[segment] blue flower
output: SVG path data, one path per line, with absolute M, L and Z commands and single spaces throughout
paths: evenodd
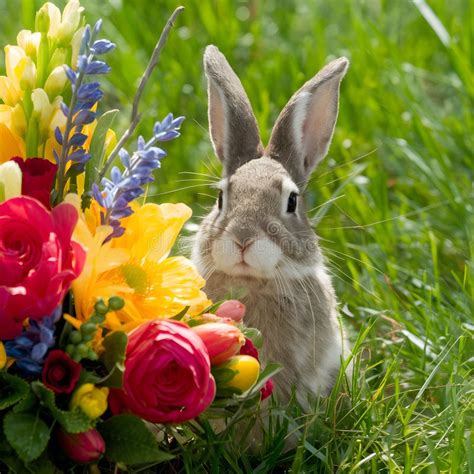
M 15 358 L 17 368 L 27 375 L 40 375 L 45 357 L 49 348 L 53 347 L 55 343 L 55 323 L 60 319 L 63 309 L 59 306 L 51 315 L 43 318 L 39 321 L 34 320 L 30 320 L 28 328 L 19 336 L 14 339 L 5 343 L 6 352 L 8 356 Z
M 154 144 L 158 142 L 169 141 L 180 136 L 179 130 L 185 117 L 174 118 L 170 112 L 162 122 L 156 122 L 153 131 L 153 136 L 147 143 L 141 135 L 137 142 L 137 149 L 132 156 L 123 148 L 118 152 L 124 169 L 122 172 L 117 166 L 112 167 L 110 179 L 104 178 L 101 183 L 102 192 L 94 182 L 92 189 L 93 195 L 96 200 L 105 210 L 101 215 L 101 224 L 112 225 L 113 231 L 109 238 L 121 236 L 125 230 L 120 224 L 121 219 L 133 213 L 129 203 L 144 193 L 144 186 L 154 180 L 153 171 L 160 167 L 160 160 L 166 156 L 166 152 Z

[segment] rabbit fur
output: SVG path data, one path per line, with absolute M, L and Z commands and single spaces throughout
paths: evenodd
M 307 218 L 302 194 L 312 171 L 327 153 L 332 137 L 338 112 L 339 86 L 350 62 L 343 57 L 331 62 L 296 92 L 278 117 L 267 148 L 262 145 L 257 123 L 248 98 L 240 81 L 221 52 L 214 46 L 207 46 L 204 56 L 204 65 L 208 83 L 210 133 L 214 149 L 223 166 L 223 179 L 219 182 L 220 198 L 210 213 L 203 220 L 195 238 L 192 260 L 206 280 L 205 292 L 215 301 L 223 299 L 236 290 L 243 294 L 240 299 L 247 307 L 246 324 L 259 329 L 263 335 L 263 360 L 279 362 L 285 367 L 275 378 L 276 396 L 280 402 L 288 401 L 294 386 L 299 402 L 306 407 L 309 396 L 327 394 L 332 388 L 343 358 L 347 356 L 347 343 L 338 318 L 336 297 L 316 235 Z

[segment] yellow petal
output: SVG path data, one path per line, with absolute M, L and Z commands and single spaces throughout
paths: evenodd
M 25 157 L 25 148 L 24 143 L 21 139 L 11 132 L 9 128 L 2 123 L 0 123 L 0 163 L 10 160 L 13 156 L 18 156 Z

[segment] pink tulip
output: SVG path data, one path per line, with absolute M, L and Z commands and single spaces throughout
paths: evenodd
M 61 428 L 56 429 L 56 439 L 58 444 L 65 454 L 72 460 L 78 463 L 87 464 L 98 460 L 105 451 L 105 444 L 104 440 L 98 431 L 94 429 L 81 433 L 69 433 Z
M 224 362 L 233 356 L 237 354 L 240 348 L 246 340 L 238 328 L 232 325 L 224 323 L 209 323 L 196 326 L 192 329 L 202 340 L 208 351 L 210 359 L 212 365 L 216 365 Z
M 244 317 L 246 309 L 244 304 L 237 300 L 228 300 L 221 304 L 219 308 L 216 311 L 216 315 L 223 318 L 229 318 L 236 322 L 241 322 Z

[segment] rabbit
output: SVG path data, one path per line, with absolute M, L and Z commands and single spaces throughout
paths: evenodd
M 300 404 L 307 409 L 310 397 L 327 395 L 331 390 L 348 347 L 338 316 L 336 297 L 316 235 L 306 217 L 303 192 L 313 169 L 326 155 L 331 141 L 338 112 L 339 86 L 350 64 L 344 56 L 331 62 L 296 92 L 279 115 L 266 148 L 262 144 L 257 123 L 248 98 L 238 77 L 217 47 L 209 45 L 204 52 L 204 67 L 208 82 L 209 117 L 210 135 L 215 152 L 223 166 L 223 179 L 218 183 L 219 197 L 211 212 L 202 220 L 193 245 L 192 260 L 207 282 L 204 291 L 215 301 L 223 299 L 234 290 L 243 291 L 242 301 L 246 306 L 245 324 L 260 329 L 263 336 L 262 360 L 281 363 L 284 369 L 274 377 L 275 395 L 280 403 L 289 401 L 293 388 Z

